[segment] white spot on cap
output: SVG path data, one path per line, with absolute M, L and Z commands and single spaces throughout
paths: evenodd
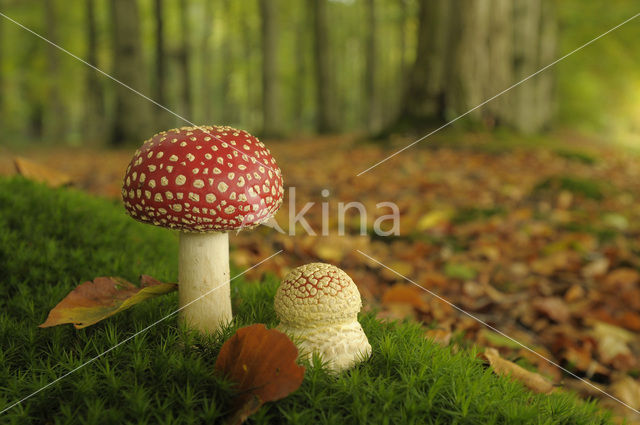
M 203 188 L 205 185 L 204 181 L 200 179 L 195 179 L 193 183 L 193 186 L 197 188 Z
M 175 180 L 176 185 L 178 185 L 180 186 L 185 184 L 186 182 L 186 177 L 183 175 L 181 174 L 177 176 Z
M 139 181 L 140 183 L 144 183 L 145 179 L 146 181 L 146 177 L 145 173 L 141 173 L 140 176 Z
M 154 200 L 158 202 L 162 202 L 163 200 L 162 195 L 160 193 L 156 193 L 154 196 Z
M 168 191 L 165 192 L 165 196 L 168 200 L 172 200 L 173 198 L 174 197 L 172 192 Z
M 218 185 L 218 190 L 223 193 L 227 191 L 228 187 L 227 183 L 221 182 Z
M 174 167 L 170 165 L 169 165 L 167 166 L 166 167 L 166 171 L 168 172 L 172 172 Z
M 193 154 L 189 153 L 186 156 L 187 159 L 191 162 L 195 160 L 195 156 Z
M 198 194 L 190 192 L 188 198 L 189 196 L 189 199 L 195 202 L 199 202 L 200 199 Z
M 154 172 L 156 169 L 157 168 L 156 165 L 151 164 L 147 166 L 149 167 L 148 168 L 150 172 Z
M 163 176 L 163 178 L 162 176 L 160 182 L 162 186 L 167 186 L 169 182 L 167 177 Z
M 161 151 L 156 154 L 156 158 L 159 159 L 163 157 L 164 153 L 164 152 Z
M 149 180 L 148 185 L 150 188 L 154 188 L 156 187 L 156 183 L 154 179 L 150 179 L 152 180 Z
M 175 155 L 171 155 L 169 158 L 169 160 L 173 162 L 177 162 L 178 161 L 178 157 Z

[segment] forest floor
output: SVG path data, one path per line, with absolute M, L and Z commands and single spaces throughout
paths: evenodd
M 350 136 L 266 142 L 283 172 L 285 187 L 296 189 L 285 193 L 285 203 L 275 218 L 286 234 L 264 226 L 232 236 L 232 261 L 243 270 L 281 249 L 283 253 L 249 273 L 256 279 L 268 270 L 281 277 L 292 267 L 315 261 L 332 262 L 345 270 L 359 285 L 367 309 L 377 310 L 379 318 L 416 320 L 424 323 L 425 335 L 443 344 L 476 344 L 498 348 L 502 356 L 538 370 L 556 384 L 573 389 L 587 397 L 601 397 L 603 404 L 631 421 L 640 421 L 638 415 L 517 344 L 433 296 L 431 291 L 628 404 L 640 410 L 640 201 L 640 156 L 581 140 L 527 139 L 514 141 L 513 137 L 478 134 L 460 136 L 460 141 L 451 142 L 452 134 L 419 144 L 360 176 L 356 175 L 412 140 L 396 140 L 391 148 L 362 143 Z M 134 149 L 110 150 L 47 148 L 14 152 L 0 149 L 0 175 L 15 174 L 13 158 L 17 155 L 68 175 L 75 187 L 103 197 L 119 199 L 122 176 Z M 399 235 L 376 235 L 375 219 L 392 213 L 390 208 L 376 204 L 391 201 L 400 208 Z M 361 202 L 367 213 L 363 235 L 355 208 L 347 212 L 345 235 L 339 235 L 338 203 Z M 288 222 L 309 202 L 313 204 L 303 216 L 317 235 L 310 235 L 298 222 L 293 236 Z

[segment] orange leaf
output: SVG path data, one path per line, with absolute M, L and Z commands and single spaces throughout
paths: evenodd
M 260 408 L 263 403 L 280 399 L 285 397 L 300 387 L 305 373 L 305 367 L 296 364 L 298 350 L 291 340 L 283 333 L 276 330 L 269 330 L 262 324 L 254 324 L 240 329 L 228 340 L 223 345 L 215 364 L 215 370 L 235 383 L 238 394 L 235 403 L 237 411 L 230 423 L 240 423 Z
M 147 275 L 142 275 L 139 287 L 119 277 L 99 277 L 91 281 L 84 282 L 73 290 L 51 310 L 46 321 L 38 326 L 42 328 L 50 327 L 62 324 L 71 323 L 78 329 L 92 325 L 104 319 L 129 308 L 147 299 L 169 293 L 177 289 L 177 284 L 161 282 Z
M 414 308 L 421 311 L 428 311 L 429 307 L 428 303 L 423 298 L 425 292 L 416 286 L 415 285 L 401 284 L 395 284 L 384 293 L 382 297 L 382 302 L 384 305 L 397 304 L 405 304 L 410 305 Z
M 19 157 L 14 157 L 14 163 L 17 173 L 27 178 L 39 182 L 44 183 L 51 187 L 55 187 L 64 186 L 72 182 L 71 177 L 66 174 L 29 160 Z

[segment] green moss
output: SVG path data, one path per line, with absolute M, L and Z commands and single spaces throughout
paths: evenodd
M 589 179 L 572 176 L 553 176 L 540 181 L 534 188 L 534 194 L 550 191 L 555 192 L 562 190 L 565 190 L 574 194 L 582 196 L 589 199 L 599 200 L 603 199 L 605 189 L 604 185 L 597 181 Z
M 588 165 L 593 165 L 598 162 L 598 158 L 592 154 L 582 151 L 562 148 L 554 150 L 555 154 L 559 156 L 569 160 L 579 162 Z
M 0 181 L 0 411 L 174 311 L 178 303 L 175 294 L 144 303 L 92 327 L 76 331 L 71 326 L 37 329 L 51 308 L 79 282 L 101 275 L 118 275 L 133 280 L 142 272 L 167 280 L 176 280 L 176 237 L 172 232 L 143 225 L 127 218 L 119 205 L 69 190 L 50 190 L 21 179 Z M 421 328 L 414 324 L 384 324 L 367 314 L 361 320 L 374 350 L 372 358 L 352 371 L 333 378 L 316 362 L 307 371 L 302 387 L 286 399 L 265 405 L 249 423 L 479 423 L 519 423 L 574 424 L 605 423 L 607 419 L 593 403 L 583 403 L 570 394 L 559 393 L 549 396 L 530 394 L 520 384 L 495 376 L 476 359 L 473 349 L 456 353 L 427 341 Z M 20 424 L 33 423 L 217 423 L 229 413 L 232 384 L 211 374 L 220 345 L 240 326 L 258 322 L 275 325 L 272 301 L 278 281 L 269 275 L 260 283 L 249 283 L 240 278 L 232 282 L 235 322 L 220 335 L 202 338 L 179 327 L 173 315 L 1 415 L 0 422 Z

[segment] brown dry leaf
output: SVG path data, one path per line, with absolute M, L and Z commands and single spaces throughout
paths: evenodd
M 17 173 L 29 179 L 46 184 L 51 187 L 57 187 L 64 186 L 71 183 L 72 180 L 70 176 L 66 174 L 29 160 L 21 157 L 14 157 L 14 163 Z
M 620 268 L 610 272 L 606 277 L 604 283 L 606 287 L 617 290 L 620 289 L 628 289 L 632 287 L 637 283 L 640 282 L 640 272 L 634 269 L 628 268 Z
M 425 293 L 424 291 L 416 286 L 407 284 L 396 284 L 383 293 L 382 299 L 382 305 L 401 304 L 410 305 L 414 308 L 421 311 L 428 311 L 429 305 L 423 297 Z
M 640 411 L 640 381 L 629 376 L 622 376 L 619 378 L 614 380 L 609 389 L 614 396 L 633 408 Z M 618 413 L 622 415 L 628 420 L 630 424 L 636 424 L 640 423 L 640 415 L 619 404 L 616 404 L 612 406 Z
M 177 284 L 161 282 L 147 275 L 142 275 L 139 287 L 119 277 L 99 277 L 91 281 L 84 282 L 73 290 L 51 310 L 46 321 L 38 326 L 42 328 L 63 324 L 72 323 L 76 329 L 84 328 L 127 309 L 147 299 L 159 296 L 177 290 Z
M 295 363 L 299 352 L 291 340 L 283 333 L 273 329 L 269 330 L 262 324 L 255 324 L 240 329 L 228 340 L 222 346 L 214 367 L 217 373 L 225 376 L 236 384 L 237 395 L 234 402 L 236 411 L 228 423 L 238 424 L 244 422 L 249 416 L 257 411 L 264 403 L 277 400 L 286 397 L 301 386 L 306 368 Z
M 568 306 L 562 298 L 556 297 L 546 297 L 544 298 L 538 298 L 533 301 L 532 305 L 535 310 L 553 320 L 560 323 L 568 321 L 570 317 L 570 312 Z
M 547 394 L 553 390 L 553 385 L 542 376 L 534 372 L 529 371 L 512 362 L 502 358 L 497 350 L 493 348 L 487 348 L 481 356 L 490 364 L 496 374 L 503 376 L 508 376 L 519 381 L 528 388 L 535 392 Z
M 451 330 L 435 328 L 437 329 L 429 329 L 425 331 L 425 337 L 442 346 L 449 346 L 452 336 Z

